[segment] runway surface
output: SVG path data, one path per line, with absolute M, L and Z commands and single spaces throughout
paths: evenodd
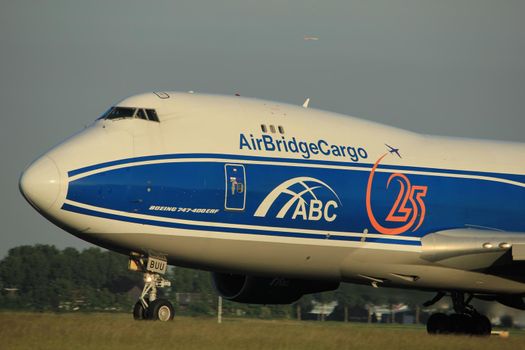
M 383 325 L 373 325 L 354 323 L 281 320 L 227 319 L 221 324 L 217 324 L 214 318 L 198 318 L 180 317 L 171 322 L 165 323 L 146 321 L 135 321 L 127 314 L 65 314 L 0 312 L 0 349 L 98 349 L 183 349 L 187 350 L 200 349 L 291 349 L 360 349 L 402 350 L 419 349 L 429 350 L 438 349 L 499 349 L 525 350 L 525 331 L 510 330 L 510 337 L 505 339 L 494 336 L 483 338 L 464 336 L 428 336 L 424 326 Z

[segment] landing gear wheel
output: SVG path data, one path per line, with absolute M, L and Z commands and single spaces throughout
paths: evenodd
M 155 320 L 168 321 L 173 319 L 174 315 L 174 309 L 171 303 L 164 299 L 157 299 L 157 293 L 159 288 L 171 287 L 171 282 L 161 276 L 167 272 L 167 262 L 166 258 L 149 256 L 147 259 L 142 255 L 132 252 L 130 255 L 129 268 L 134 271 L 138 271 L 143 273 L 143 277 L 144 285 L 138 301 L 134 306 L 133 311 L 133 316 L 135 320 Z
M 471 334 L 472 332 L 471 328 L 473 323 L 472 319 L 469 315 L 465 314 L 456 314 L 449 315 L 450 332 L 453 334 Z
M 488 336 L 490 335 L 492 330 L 492 326 L 489 319 L 486 316 L 482 315 L 475 315 L 472 319 L 472 333 L 473 335 L 484 336 Z
M 456 313 L 449 316 L 441 313 L 433 314 L 429 319 L 427 323 L 427 332 L 430 334 L 459 334 L 483 336 L 490 336 L 492 329 L 490 321 L 487 317 L 478 313 L 470 303 L 475 296 L 474 294 L 470 294 L 465 300 L 465 293 L 460 291 L 454 291 L 450 293 L 454 310 Z M 443 292 L 439 292 L 437 296 L 423 305 L 427 306 L 431 306 L 445 295 Z
M 157 299 L 150 303 L 147 311 L 148 319 L 155 320 L 163 321 L 164 322 L 172 320 L 174 317 L 174 309 L 172 305 L 168 300 L 162 299 Z
M 450 325 L 449 317 L 445 314 L 441 313 L 438 313 L 431 315 L 427 322 L 427 332 L 430 334 L 444 334 L 449 333 L 449 329 Z
M 133 312 L 133 318 L 136 320 L 143 320 L 147 319 L 146 314 L 146 309 L 145 309 L 140 301 L 137 301 L 137 302 L 134 307 Z

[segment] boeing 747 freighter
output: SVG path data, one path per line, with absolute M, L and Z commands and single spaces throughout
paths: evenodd
M 217 96 L 192 93 L 158 92 L 129 97 L 113 106 L 90 126 L 55 147 L 31 164 L 20 177 L 20 191 L 37 212 L 76 237 L 130 256 L 130 268 L 144 273 L 145 288 L 133 311 L 135 319 L 173 319 L 173 307 L 169 301 L 157 297 L 157 289 L 171 284 L 163 276 L 168 264 L 210 270 L 217 291 L 226 299 L 246 303 L 281 304 L 294 302 L 305 294 L 333 290 L 343 282 L 434 291 L 438 294 L 427 306 L 448 295 L 452 298 L 455 314 L 433 314 L 426 325 L 429 333 L 491 334 L 490 321 L 469 304 L 473 298 L 495 301 L 524 310 L 525 280 L 525 144 L 427 136 L 335 113 L 291 105 L 236 96 Z

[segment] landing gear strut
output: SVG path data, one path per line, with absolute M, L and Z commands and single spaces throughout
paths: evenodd
M 135 320 L 152 320 L 169 321 L 174 318 L 174 310 L 173 306 L 168 300 L 157 298 L 157 288 L 162 288 L 171 286 L 171 282 L 161 277 L 167 270 L 167 263 L 165 259 L 161 257 L 148 257 L 147 259 L 140 255 L 130 254 L 129 266 L 130 270 L 142 272 L 144 276 L 144 286 L 141 294 L 133 309 L 133 316 Z
M 451 296 L 455 313 L 450 315 L 440 313 L 432 314 L 427 323 L 427 330 L 429 334 L 460 334 L 484 336 L 490 335 L 492 328 L 489 319 L 485 316 L 477 312 L 470 303 L 474 295 L 469 295 L 466 300 L 463 292 L 452 292 Z M 432 300 L 423 305 L 429 306 L 443 297 L 445 293 L 440 293 Z

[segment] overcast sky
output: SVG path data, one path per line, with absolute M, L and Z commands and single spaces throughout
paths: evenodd
M 81 248 L 90 246 L 55 227 L 30 208 L 18 191 L 18 178 L 23 169 L 44 151 L 91 122 L 111 104 L 129 95 L 152 90 L 175 90 L 242 95 L 298 104 L 311 97 L 311 107 L 339 112 L 424 133 L 518 141 L 525 142 L 525 0 L 440 0 L 314 1 L 302 0 L 158 1 L 0 0 L 0 100 L 2 124 L 0 131 L 1 161 L 0 185 L 4 199 L 1 203 L 0 258 L 11 248 L 23 244 L 44 243 Z M 304 36 L 318 36 L 318 41 L 305 41 Z

